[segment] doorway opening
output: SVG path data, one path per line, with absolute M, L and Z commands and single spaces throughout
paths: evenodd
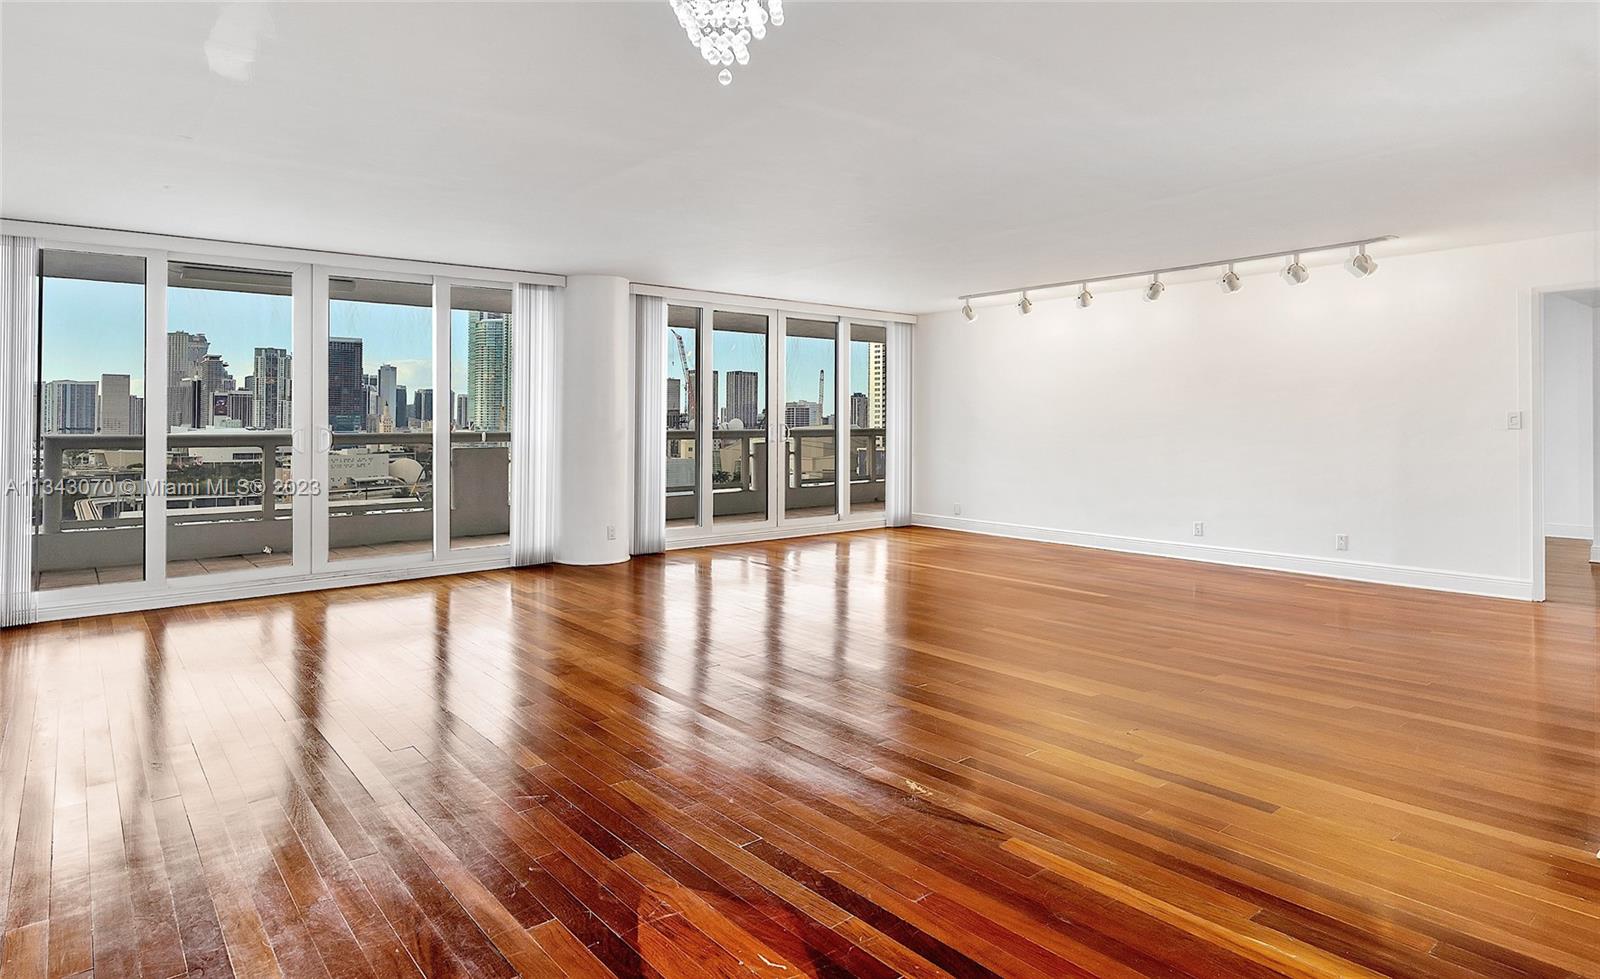
M 1539 388 L 1539 439 L 1535 537 L 1535 598 L 1594 606 L 1600 597 L 1600 544 L 1595 537 L 1600 521 L 1596 489 L 1600 458 L 1600 326 L 1600 287 L 1543 292 L 1538 297 L 1541 381 Z

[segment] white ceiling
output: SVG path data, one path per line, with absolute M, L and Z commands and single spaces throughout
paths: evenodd
M 1391 233 L 1409 250 L 1593 229 L 1597 211 L 1597 8 L 1592 5 L 1370 5 L 826 3 L 797 0 L 726 90 L 685 40 L 666 2 L 597 4 L 281 4 L 225 10 L 214 4 L 16 4 L 0 7 L 0 210 L 5 216 L 553 272 L 609 272 L 648 282 L 915 311 L 949 307 L 960 293 Z

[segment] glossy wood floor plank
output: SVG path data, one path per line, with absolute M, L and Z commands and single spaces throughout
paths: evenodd
M 1600 579 L 1582 541 L 1549 542 L 1549 602 L 1534 606 L 911 529 L 673 553 L 607 568 L 535 568 L 42 625 L 0 633 L 0 957 L 5 977 L 513 977 L 957 977 L 1600 976 Z

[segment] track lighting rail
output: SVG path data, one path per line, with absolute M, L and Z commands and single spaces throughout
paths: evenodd
M 1202 262 L 1185 265 L 1105 275 L 1072 277 L 1056 282 L 967 294 L 957 297 L 964 301 L 1056 289 L 1124 279 L 1148 277 L 1271 259 L 1364 246 L 1396 239 L 1393 234 L 1347 241 Z

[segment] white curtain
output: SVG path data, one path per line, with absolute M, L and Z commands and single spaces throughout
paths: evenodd
M 0 491 L 0 581 L 0 625 L 11 626 L 34 621 L 36 611 L 32 581 L 32 492 L 37 376 L 39 285 L 39 253 L 36 239 L 0 235 L 0 286 L 4 293 L 0 309 L 0 433 Z
M 913 378 L 912 363 L 913 328 L 910 323 L 890 322 L 886 324 L 887 341 L 886 358 L 886 492 L 885 515 L 888 526 L 905 526 L 911 522 L 912 499 L 911 488 Z
M 666 303 L 662 297 L 636 296 L 635 301 L 635 389 L 637 393 L 635 434 L 636 480 L 631 550 L 634 555 L 658 553 L 665 551 L 666 379 Z
M 511 356 L 512 362 L 511 548 L 514 565 L 545 564 L 552 559 L 554 536 L 554 514 L 556 405 L 555 384 L 556 337 L 559 329 L 560 297 L 556 287 L 522 283 L 516 285 L 513 299 Z

